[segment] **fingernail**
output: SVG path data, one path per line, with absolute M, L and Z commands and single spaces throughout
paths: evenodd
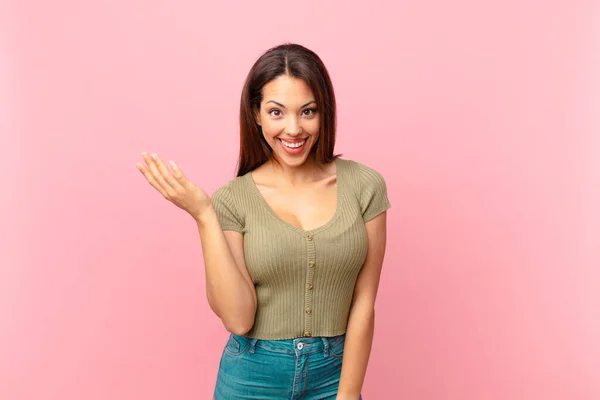
M 177 167 L 174 161 L 169 161 L 170 165 L 174 168 L 176 168 Z
M 138 163 L 136 163 L 136 167 L 141 170 L 141 165 L 138 161 Z
M 153 153 L 152 156 L 152 158 L 156 160 L 158 157 L 156 153 Z
M 143 152 L 141 153 L 143 157 L 147 157 L 147 153 L 145 152 Z

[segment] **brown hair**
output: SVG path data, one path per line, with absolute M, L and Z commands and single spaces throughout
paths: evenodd
M 273 157 L 272 149 L 265 140 L 260 127 L 255 120 L 255 112 L 259 110 L 262 99 L 262 89 L 264 85 L 282 75 L 288 75 L 295 78 L 303 79 L 311 89 L 315 97 L 318 112 L 322 115 L 317 142 L 311 151 L 315 153 L 317 162 L 325 164 L 334 160 L 337 156 L 333 154 L 335 142 L 336 120 L 336 107 L 333 87 L 327 69 L 317 54 L 301 45 L 286 43 L 270 49 L 263 54 L 255 63 L 249 72 L 242 91 L 240 107 L 240 150 L 237 176 L 242 176 L 261 165 Z

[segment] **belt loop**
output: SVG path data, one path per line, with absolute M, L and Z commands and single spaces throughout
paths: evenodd
M 325 359 L 328 355 L 329 351 L 329 342 L 328 338 L 324 337 L 321 337 L 324 347 L 324 357 Z
M 250 342 L 250 353 L 254 354 L 256 346 L 256 343 L 259 341 L 256 339 L 252 339 Z

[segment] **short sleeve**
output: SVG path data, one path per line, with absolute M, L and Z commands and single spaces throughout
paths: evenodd
M 382 174 L 371 168 L 359 163 L 360 175 L 360 202 L 363 219 L 366 223 L 391 207 L 387 194 L 387 186 Z
M 235 205 L 233 196 L 229 187 L 226 185 L 217 190 L 212 196 L 212 202 L 223 231 L 232 230 L 244 234 L 244 227 L 241 216 L 239 214 Z

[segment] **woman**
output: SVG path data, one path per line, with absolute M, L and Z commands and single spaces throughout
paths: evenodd
M 360 396 L 372 343 L 374 326 L 374 305 L 385 251 L 386 233 L 386 211 L 389 207 L 385 181 L 379 173 L 363 164 L 334 155 L 336 109 L 333 88 L 326 68 L 315 53 L 300 45 L 286 44 L 269 50 L 258 59 L 248 74 L 242 94 L 240 112 L 240 152 L 237 177 L 218 189 L 211 198 L 186 178 L 180 168 L 171 160 L 172 172 L 158 156 L 143 153 L 146 166 L 138 162 L 138 167 L 152 186 L 166 198 L 193 216 L 197 223 L 205 262 L 207 298 L 211 307 L 231 334 L 223 350 L 214 395 L 216 399 L 318 399 L 357 400 Z

